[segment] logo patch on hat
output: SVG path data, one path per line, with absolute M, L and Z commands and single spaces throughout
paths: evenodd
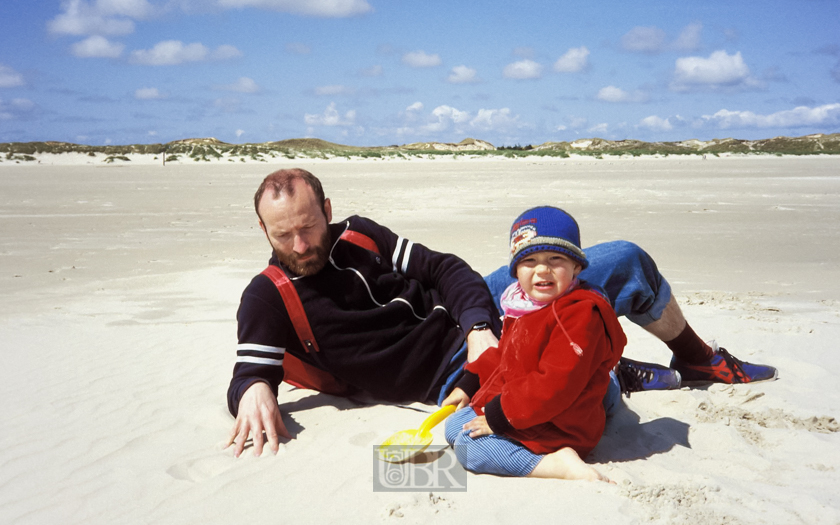
M 532 239 L 537 236 L 537 230 L 535 226 L 531 224 L 527 224 L 517 229 L 511 236 L 511 255 L 517 252 L 520 248 L 524 246 Z

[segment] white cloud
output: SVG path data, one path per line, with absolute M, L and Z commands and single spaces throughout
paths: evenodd
M 543 66 L 538 63 L 528 59 L 508 64 L 503 71 L 503 77 L 511 79 L 533 79 L 540 78 Z
M 210 58 L 214 60 L 220 61 L 227 60 L 240 57 L 242 54 L 235 46 L 229 45 L 220 45 L 211 53 Z
M 98 11 L 106 15 L 125 16 L 140 19 L 146 18 L 151 15 L 155 8 L 146 0 L 96 0 L 95 5 Z
M 217 86 L 216 89 L 242 93 L 256 93 L 261 89 L 254 80 L 248 77 L 240 77 L 237 81 L 231 84 L 221 85 Z
M 5 88 L 22 86 L 25 83 L 22 75 L 10 67 L 0 64 L 0 88 Z
M 302 43 L 296 42 L 287 43 L 285 47 L 286 50 L 291 53 L 301 55 L 309 55 L 311 52 L 311 48 L 307 45 Z
M 245 8 L 249 7 L 276 11 L 306 16 L 311 16 L 329 18 L 338 18 L 355 16 L 365 14 L 373 10 L 366 0 L 219 0 L 218 5 L 229 8 Z
M 395 130 L 394 133 L 403 136 L 407 135 L 418 136 L 440 134 L 444 132 L 461 133 L 483 133 L 495 131 L 506 131 L 520 127 L 519 122 L 519 117 L 512 115 L 509 108 L 491 109 L 479 109 L 475 117 L 469 113 L 447 105 L 442 105 L 435 108 L 425 117 L 425 123 L 416 126 L 412 124 L 421 120 L 417 114 L 423 110 L 423 103 L 417 102 L 406 108 L 405 115 L 408 124 Z
M 224 113 L 238 113 L 242 108 L 241 102 L 238 98 L 232 97 L 225 98 L 218 98 L 213 101 L 213 107 Z
M 606 123 L 601 123 L 590 127 L 587 131 L 590 133 L 607 133 L 609 129 L 609 125 Z
M 620 88 L 611 85 L 600 89 L 596 97 L 599 100 L 615 103 L 633 103 L 646 101 L 647 97 L 645 94 L 639 91 L 632 92 L 628 92 Z
M 475 129 L 483 131 L 500 130 L 506 130 L 515 128 L 518 124 L 518 117 L 512 116 L 509 108 L 503 108 L 499 109 L 480 109 L 475 117 L 470 122 L 470 126 Z
M 553 69 L 557 72 L 570 73 L 579 72 L 585 69 L 588 65 L 588 57 L 590 53 L 588 49 L 584 46 L 576 48 L 571 48 L 554 63 Z
M 655 26 L 647 27 L 637 26 L 621 37 L 621 44 L 624 49 L 631 52 L 654 53 L 659 53 L 665 48 L 666 42 L 666 33 L 661 29 Z
M 437 107 L 432 111 L 429 122 L 416 130 L 411 130 L 407 128 L 400 129 L 400 133 L 418 133 L 422 134 L 435 133 L 439 133 L 448 129 L 454 124 L 462 124 L 468 121 L 470 117 L 469 113 L 457 109 L 446 105 L 442 105 Z
M 366 77 L 378 77 L 383 75 L 383 67 L 380 65 L 376 65 L 360 70 L 359 75 Z
M 704 115 L 702 119 L 711 123 L 722 129 L 735 128 L 767 128 L 771 127 L 792 128 L 807 126 L 835 126 L 840 125 L 840 103 L 834 103 L 811 108 L 806 106 L 800 106 L 790 110 L 785 110 L 767 115 L 762 115 L 747 111 L 731 111 L 723 109 L 712 115 Z
M 518 47 L 514 49 L 512 54 L 517 57 L 530 59 L 534 57 L 535 53 L 533 47 L 521 46 L 523 47 Z
M 569 127 L 573 129 L 579 129 L 584 127 L 587 123 L 587 119 L 583 117 L 572 117 L 569 123 Z
M 423 51 L 415 51 L 407 53 L 402 56 L 402 62 L 408 66 L 417 68 L 432 67 L 440 65 L 443 62 L 438 54 L 427 54 Z
M 314 91 L 315 95 L 320 96 L 350 95 L 354 93 L 354 90 L 352 88 L 342 85 L 329 85 L 327 86 L 320 86 L 315 88 Z
M 145 0 L 97 0 L 93 2 L 87 2 L 83 0 L 66 0 L 61 4 L 62 12 L 47 23 L 48 31 L 53 34 L 74 35 L 126 35 L 134 32 L 134 20 L 141 20 L 150 16 L 154 11 L 154 7 Z
M 151 49 L 145 50 L 136 50 L 131 53 L 131 61 L 138 64 L 155 66 L 162 65 L 176 65 L 184 63 L 204 61 L 209 59 L 222 60 L 232 58 L 241 54 L 234 46 L 221 46 L 211 53 L 207 47 L 200 43 L 185 44 L 178 40 L 161 41 Z
M 135 98 L 139 100 L 151 100 L 167 98 L 162 94 L 161 94 L 157 88 L 151 87 L 141 88 L 135 91 Z
M 350 110 L 345 113 L 343 118 L 336 109 L 336 105 L 333 101 L 325 110 L 324 113 L 319 115 L 315 114 L 305 114 L 304 119 L 306 124 L 312 126 L 350 126 L 354 125 L 356 113 L 355 110 Z
M 667 50 L 696 51 L 701 45 L 702 23 L 694 22 L 683 28 L 675 40 L 669 41 L 665 31 L 655 26 L 646 27 L 637 26 L 621 37 L 621 46 L 626 51 L 651 54 L 657 54 Z
M 567 116 L 565 124 L 564 122 L 555 126 L 555 130 L 562 131 L 569 130 L 577 132 L 581 129 L 587 126 L 587 119 L 583 117 Z
M 13 120 L 25 116 L 35 110 L 36 106 L 33 102 L 27 99 L 20 98 L 16 98 L 7 103 L 0 99 L 0 120 Z
M 470 117 L 468 112 L 462 111 L 447 105 L 440 105 L 432 111 L 432 115 L 437 118 L 443 120 L 449 120 L 455 123 L 462 123 L 468 121 Z
M 242 136 L 245 132 L 245 131 L 241 129 L 237 129 L 235 132 L 236 137 L 238 138 Z
M 624 102 L 629 98 L 629 94 L 623 90 L 617 87 L 613 86 L 606 86 L 608 87 L 601 88 L 598 93 L 596 98 L 603 101 L 612 102 Z
M 670 119 L 663 119 L 655 115 L 651 115 L 641 120 L 636 127 L 649 129 L 655 131 L 669 131 L 673 129 L 673 125 L 671 124 Z
M 690 24 L 683 29 L 675 41 L 671 45 L 674 49 L 686 51 L 695 51 L 700 48 L 700 43 L 702 27 L 702 23 L 696 22 L 691 24 Z
M 745 88 L 759 86 L 758 82 L 751 76 L 750 71 L 743 59 L 740 52 L 730 55 L 723 50 L 719 50 L 712 53 L 708 58 L 698 57 L 685 57 L 677 59 L 671 89 L 678 91 L 685 91 L 697 88 L 717 89 L 724 88 Z
M 453 67 L 447 81 L 454 84 L 473 83 L 481 82 L 477 75 L 477 70 L 462 65 Z
M 722 31 L 727 41 L 732 42 L 736 42 L 740 39 L 740 35 L 739 31 L 735 28 L 724 28 Z
M 120 56 L 125 46 L 119 43 L 111 42 L 103 36 L 95 35 L 76 43 L 71 47 L 71 51 L 74 56 L 81 58 L 116 58 Z

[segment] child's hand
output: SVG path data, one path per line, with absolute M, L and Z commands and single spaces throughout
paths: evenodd
M 481 436 L 493 434 L 494 433 L 487 423 L 485 416 L 478 416 L 462 426 L 464 430 L 470 430 L 469 436 L 472 438 L 476 438 Z
M 455 405 L 456 409 L 460 409 L 468 405 L 470 398 L 461 388 L 456 387 L 444 400 L 440 406 Z

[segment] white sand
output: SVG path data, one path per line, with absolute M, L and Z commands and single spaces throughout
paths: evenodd
M 0 340 L 4 361 L 0 375 L 0 523 L 425 523 L 433 519 L 445 523 L 839 523 L 840 512 L 840 389 L 838 385 L 840 320 L 840 157 L 693 159 L 560 160 L 300 161 L 159 166 L 151 162 L 124 165 L 0 164 Z M 221 447 L 233 425 L 224 398 L 234 359 L 235 315 L 241 290 L 268 260 L 269 248 L 257 227 L 250 198 L 263 176 L 280 165 L 308 167 L 322 178 L 337 218 L 356 213 L 372 217 L 418 243 L 459 254 L 484 274 L 506 262 L 506 233 L 512 219 L 526 207 L 548 203 L 567 208 L 581 222 L 584 244 L 616 239 L 634 240 L 655 256 L 698 334 L 717 340 L 745 360 L 777 365 L 781 378 L 774 383 L 633 394 L 589 460 L 618 485 L 469 475 L 467 492 L 373 493 L 372 447 L 397 429 L 417 427 L 425 414 L 393 406 L 364 406 L 352 401 L 283 388 L 280 401 L 295 439 L 283 444 L 277 456 L 235 458 Z M 624 322 L 629 336 L 627 356 L 667 363 L 668 350 L 643 331 Z

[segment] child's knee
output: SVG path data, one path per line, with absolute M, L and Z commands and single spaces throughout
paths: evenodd
M 457 411 L 446 420 L 444 430 L 445 440 L 451 445 L 455 445 L 458 440 L 459 435 L 463 432 L 463 425 L 477 416 L 471 407 L 466 407 Z

